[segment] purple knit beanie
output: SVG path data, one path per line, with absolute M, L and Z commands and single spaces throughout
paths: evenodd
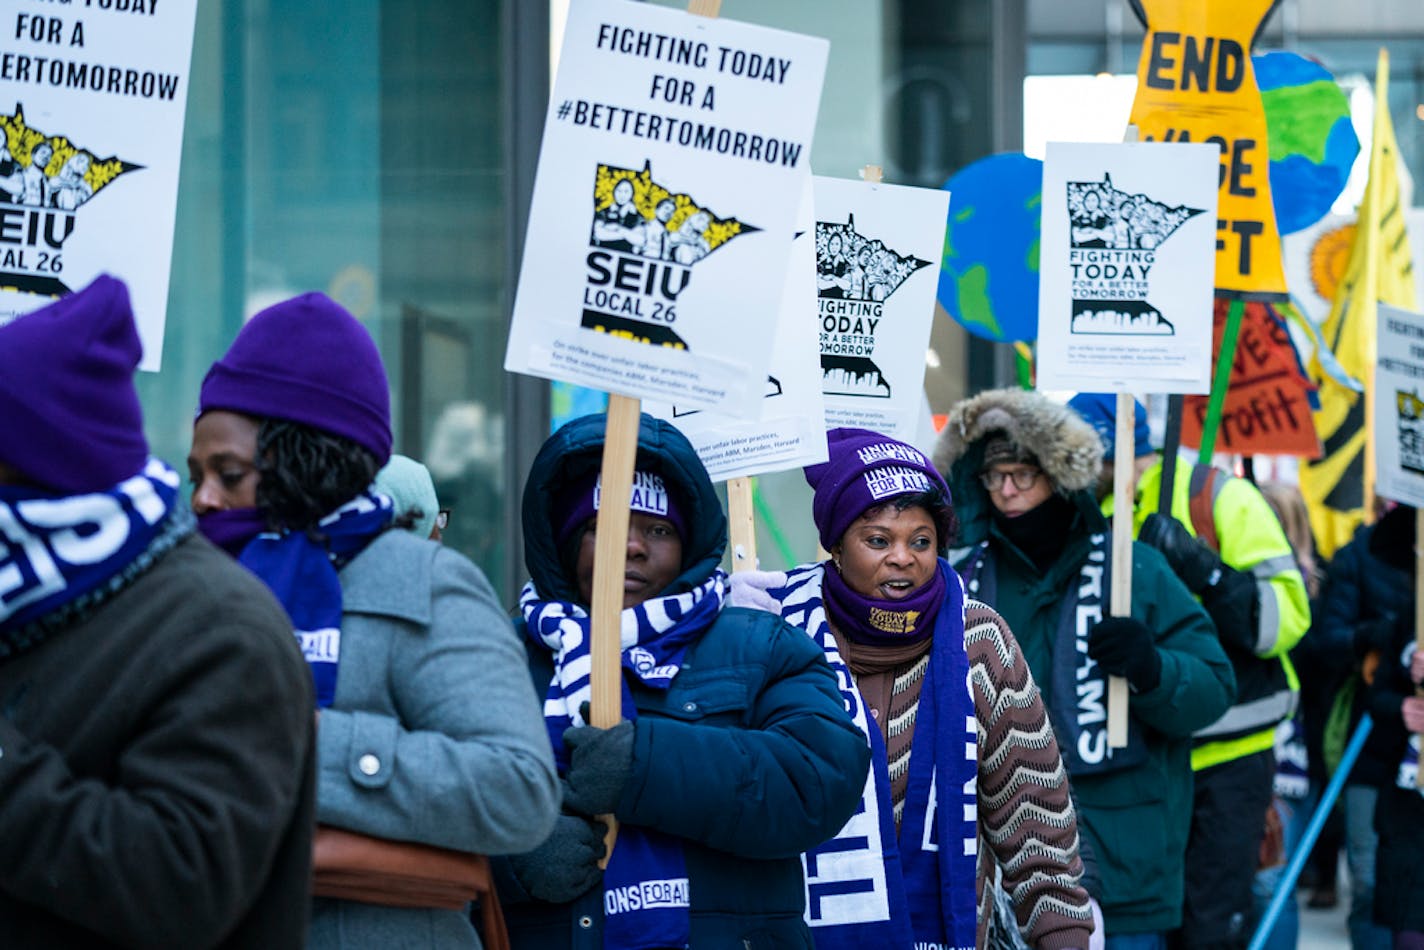
M 593 472 L 587 478 L 581 479 L 555 502 L 551 514 L 556 530 L 555 538 L 557 547 L 562 550 L 578 528 L 594 515 L 600 506 L 601 478 L 598 472 Z M 650 514 L 669 520 L 683 540 L 687 537 L 686 523 L 680 505 L 660 474 L 635 470 L 629 507 L 631 511 Z
M 827 431 L 829 461 L 805 468 L 805 478 L 814 491 L 812 513 L 822 547 L 829 550 L 865 511 L 899 496 L 919 494 L 935 488 L 950 502 L 950 490 L 927 456 L 911 446 L 869 430 L 853 428 L 838 428 Z
M 322 293 L 311 292 L 279 303 L 258 313 L 242 328 L 225 355 L 210 368 L 201 388 L 198 415 L 216 409 L 299 423 L 351 440 L 371 451 L 381 466 L 389 459 L 392 445 L 388 383 L 381 357 L 370 334 L 350 313 Z
M 4 421 L 4 437 L 0 439 L 0 460 L 42 487 L 69 495 L 105 490 L 142 470 L 149 455 L 140 404 L 132 377 L 143 353 L 125 284 L 103 274 L 84 289 L 0 327 L 0 416 Z

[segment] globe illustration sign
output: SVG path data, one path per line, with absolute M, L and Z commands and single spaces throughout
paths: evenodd
M 1324 217 L 1343 190 L 1360 147 L 1351 122 L 1348 99 L 1327 69 L 1295 53 L 1276 51 L 1252 56 L 1266 114 L 1269 142 L 1269 174 L 1277 222 L 1281 235 L 1302 231 Z
M 1042 181 L 1042 162 L 1019 153 L 1002 153 L 976 161 L 957 172 L 943 185 L 951 194 L 937 300 L 951 316 L 973 334 L 997 342 L 1030 341 L 1036 337 L 1039 282 L 1040 212 Z

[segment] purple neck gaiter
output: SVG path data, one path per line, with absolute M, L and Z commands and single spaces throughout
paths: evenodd
M 935 619 L 945 596 L 945 577 L 937 565 L 929 582 L 905 598 L 896 600 L 871 599 L 855 592 L 847 584 L 832 562 L 826 562 L 822 586 L 823 600 L 830 620 L 841 633 L 856 643 L 875 645 L 904 645 L 929 639 L 933 631 Z
M 249 507 L 208 512 L 197 516 L 198 528 L 203 536 L 235 558 L 239 556 L 249 542 L 266 528 L 265 519 L 256 507 Z

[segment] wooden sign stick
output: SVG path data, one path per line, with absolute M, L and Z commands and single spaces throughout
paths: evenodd
M 1416 507 L 1415 516 L 1415 608 L 1416 650 L 1424 652 L 1424 514 Z M 1424 762 L 1421 762 L 1416 775 L 1416 786 L 1424 790 Z M 1416 687 L 1416 695 L 1424 698 L 1424 687 Z
M 1111 594 L 1110 613 L 1116 617 L 1131 617 L 1132 545 L 1134 533 L 1134 504 L 1132 478 L 1135 461 L 1134 452 L 1134 399 L 1130 393 L 1118 393 L 1116 401 L 1116 426 L 1114 446 L 1114 505 L 1113 509 Z M 1113 676 L 1108 679 L 1108 742 L 1110 748 L 1122 748 L 1127 746 L 1129 689 L 1125 677 Z M 1124 143 L 1137 143 L 1139 136 L 1137 125 L 1129 124 L 1122 139 Z
M 749 477 L 738 477 L 727 480 L 728 499 L 729 535 L 732 551 L 732 572 L 756 570 L 757 560 L 754 506 L 752 482 Z
M 597 517 L 590 632 L 591 688 L 589 725 L 608 729 L 622 721 L 621 624 L 632 486 L 641 410 L 639 399 L 610 394 L 601 467 L 600 502 Z M 613 815 L 599 816 L 607 824 L 606 853 L 600 865 L 605 866 L 616 842 L 617 822 Z
M 1134 464 L 1134 399 L 1131 393 L 1117 393 L 1116 426 L 1113 473 L 1114 498 L 1112 534 L 1111 615 L 1117 617 L 1131 617 L 1132 552 L 1134 513 L 1132 476 Z M 1108 682 L 1108 740 L 1110 748 L 1123 748 L 1127 745 L 1129 689 L 1125 677 L 1111 676 Z

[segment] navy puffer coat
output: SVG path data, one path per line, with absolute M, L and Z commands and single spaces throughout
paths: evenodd
M 709 630 L 689 648 L 683 667 L 666 693 L 629 681 L 637 708 L 632 773 L 615 812 L 619 821 L 659 830 L 683 839 L 691 902 L 692 947 L 812 947 L 805 921 L 801 854 L 839 831 L 860 802 L 869 764 L 869 744 L 847 715 L 832 672 L 814 642 L 770 613 L 727 606 Z M 552 436 L 538 454 L 524 495 L 523 516 L 527 566 L 539 592 L 547 598 L 577 600 L 575 581 L 556 547 L 552 510 L 561 491 L 601 465 L 605 421 L 602 415 L 577 419 Z M 702 584 L 720 564 L 728 525 L 707 473 L 686 438 L 671 425 L 644 415 L 639 430 L 637 469 L 660 474 L 685 513 L 683 572 L 664 593 L 688 591 Z M 598 886 L 569 904 L 532 902 L 508 874 L 498 874 L 514 947 L 602 948 L 602 888 Z M 547 691 L 553 667 L 547 650 L 527 640 L 531 675 L 541 696 Z

